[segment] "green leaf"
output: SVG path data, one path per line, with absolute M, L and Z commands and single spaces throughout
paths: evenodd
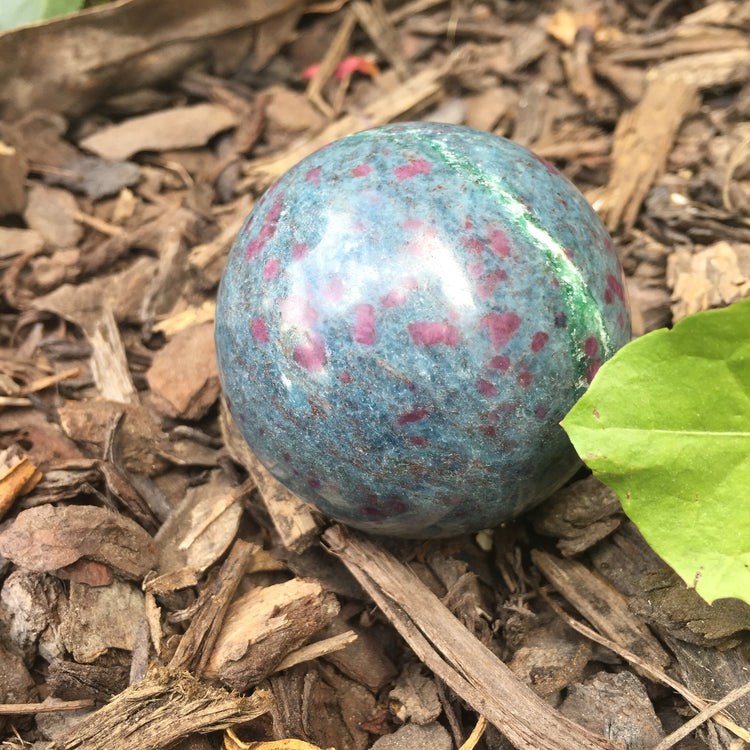
M 85 0 L 1 0 L 0 5 L 0 30 L 14 28 L 46 19 L 76 12 L 83 6 Z
M 655 551 L 709 602 L 722 597 L 737 597 L 750 603 L 750 299 L 725 309 L 703 312 L 683 319 L 670 330 L 657 330 L 629 343 L 602 367 L 588 390 L 561 423 L 580 456 L 601 480 L 615 490 L 626 512 Z

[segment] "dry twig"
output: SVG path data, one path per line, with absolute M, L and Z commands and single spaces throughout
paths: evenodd
M 521 681 L 468 631 L 414 573 L 377 543 L 336 526 L 325 532 L 324 537 L 331 551 L 340 558 L 425 665 L 477 711 L 493 724 L 520 750 L 615 750 L 623 745 L 595 734 L 562 716 Z

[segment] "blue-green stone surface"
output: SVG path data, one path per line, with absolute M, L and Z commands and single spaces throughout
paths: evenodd
M 630 338 L 620 267 L 607 232 L 582 195 L 548 163 L 506 139 L 463 127 L 423 123 L 385 126 L 346 137 L 309 156 L 282 176 L 257 203 L 232 248 L 219 289 L 216 317 L 217 357 L 226 400 L 245 439 L 261 461 L 282 483 L 335 519 L 372 532 L 411 537 L 443 536 L 493 526 L 530 508 L 571 477 L 580 464 L 559 422 L 586 388 L 600 365 Z

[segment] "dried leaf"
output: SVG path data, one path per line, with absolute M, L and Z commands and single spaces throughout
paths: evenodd
M 236 65 L 246 53 L 252 39 L 253 26 L 302 5 L 298 0 L 254 0 L 248 3 L 229 0 L 187 4 L 182 0 L 160 0 L 158 15 L 153 12 L 153 0 L 124 0 L 91 8 L 85 13 L 45 24 L 21 29 L 0 35 L 0 116 L 15 116 L 39 106 L 66 113 L 81 114 L 102 99 L 164 80 L 193 63 L 213 57 L 219 62 L 225 60 L 225 49 L 232 46 L 232 62 Z
M 296 739 L 286 739 L 271 741 L 259 741 L 243 742 L 229 729 L 224 741 L 224 746 L 225 750 L 324 750 L 318 746 L 302 740 Z M 329 748 L 326 750 L 335 750 L 335 748 Z
M 104 158 L 116 161 L 124 160 L 141 151 L 187 148 L 204 145 L 211 137 L 224 130 L 234 127 L 237 123 L 237 115 L 229 108 L 219 104 L 201 103 L 195 105 L 171 108 L 130 119 L 118 124 L 107 127 L 83 139 L 80 146 Z
M 29 228 L 36 230 L 43 236 L 46 242 L 53 247 L 65 248 L 76 246 L 83 234 L 82 228 L 74 218 L 78 210 L 76 200 L 70 193 L 64 190 L 37 184 L 29 191 L 28 202 L 24 213 L 24 217 Z
M 209 518 L 213 507 L 221 497 L 231 493 L 235 489 L 221 471 L 214 471 L 206 484 L 188 489 L 184 498 L 160 529 L 155 538 L 159 549 L 159 574 L 165 574 L 187 568 L 198 571 L 205 570 L 227 551 L 237 532 L 242 514 L 242 503 L 235 502 L 225 509 L 223 513 L 206 527 L 203 522 Z M 186 547 L 182 543 L 188 538 L 193 541 Z
M 748 260 L 745 268 L 741 267 L 737 249 L 725 241 L 720 241 L 704 249 L 691 253 L 687 248 L 677 248 L 667 259 L 667 283 L 673 290 L 672 294 L 673 304 L 672 308 L 674 319 L 678 320 L 691 314 L 714 307 L 726 306 L 750 295 L 750 247 L 744 246 L 744 255 Z
M 137 164 L 125 161 L 114 161 L 88 156 L 83 156 L 63 165 L 61 175 L 50 175 L 46 177 L 46 183 L 59 185 L 93 198 L 98 199 L 118 194 L 123 188 L 137 184 L 140 178 L 140 171 Z
M 66 567 L 85 557 L 108 565 L 123 577 L 139 580 L 156 565 L 156 549 L 152 539 L 140 526 L 122 515 L 94 506 L 69 506 L 55 507 L 46 505 L 22 511 L 0 534 L 0 553 L 21 567 L 38 572 L 46 572 Z
M 213 323 L 209 322 L 180 331 L 155 355 L 147 376 L 153 404 L 158 412 L 170 417 L 196 421 L 205 415 L 219 396 L 220 386 L 214 343 Z
M 105 586 L 91 586 L 84 583 L 71 582 L 68 616 L 63 624 L 63 637 L 66 648 L 77 662 L 90 663 L 109 649 L 114 648 L 129 651 L 133 649 L 136 635 L 135 624 L 145 616 L 144 594 L 131 583 L 116 580 Z

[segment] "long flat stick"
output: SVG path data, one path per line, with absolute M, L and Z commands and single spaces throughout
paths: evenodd
M 707 706 L 695 716 L 669 735 L 668 735 L 652 750 L 668 750 L 677 743 L 705 722 L 712 718 L 721 711 L 736 701 L 750 694 L 750 682 L 749 682 L 733 690 L 715 703 Z
M 388 618 L 423 663 L 481 715 L 494 724 L 518 750 L 621 750 L 624 745 L 595 734 L 564 717 L 537 695 L 460 623 L 438 598 L 406 567 L 376 542 L 335 525 L 322 536 L 332 552 L 338 556 Z
M 710 703 L 676 680 L 670 677 L 660 666 L 650 663 L 621 645 L 606 637 L 567 614 L 543 589 L 539 589 L 540 594 L 561 619 L 573 629 L 585 637 L 609 649 L 628 662 L 654 682 L 659 682 L 675 691 L 702 714 L 708 708 L 714 708 L 717 704 Z M 716 710 L 710 717 L 746 742 L 750 742 L 750 732 L 737 724 L 722 711 Z

